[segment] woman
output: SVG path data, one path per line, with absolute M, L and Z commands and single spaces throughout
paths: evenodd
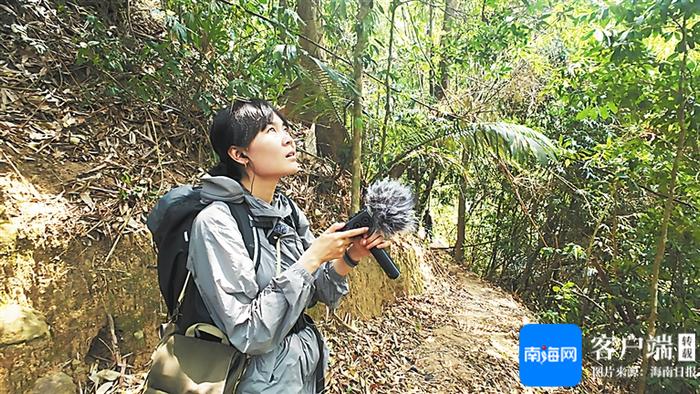
M 339 232 L 344 223 L 335 223 L 316 239 L 311 232 L 308 220 L 295 203 L 281 194 L 277 187 L 281 178 L 299 171 L 294 142 L 288 132 L 288 124 L 282 115 L 263 100 L 237 101 L 216 115 L 210 129 L 210 141 L 221 163 L 202 178 L 202 200 L 211 203 L 198 214 L 193 223 L 187 264 L 211 319 L 227 336 L 233 346 L 252 357 L 237 389 L 238 393 L 319 392 L 323 389 L 322 373 L 327 363 L 327 350 L 320 335 L 313 325 L 299 319 L 306 308 L 320 301 L 334 308 L 348 291 L 347 275 L 356 262 L 370 254 L 369 249 L 386 247 L 390 243 L 377 234 L 366 236 L 366 228 Z M 261 243 L 258 270 L 248 253 L 234 218 L 223 201 L 243 202 L 249 205 L 253 221 L 262 225 L 252 227 Z M 291 225 L 297 230 L 274 238 L 269 237 L 294 215 L 299 219 Z

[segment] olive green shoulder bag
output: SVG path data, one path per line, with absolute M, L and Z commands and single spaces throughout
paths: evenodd
M 189 272 L 179 295 L 176 308 L 169 322 L 163 325 L 161 332 L 161 339 L 156 349 L 151 356 L 152 364 L 146 379 L 144 394 L 159 394 L 163 393 L 174 394 L 186 393 L 191 394 L 233 394 L 247 365 L 247 356 L 230 344 L 225 334 L 215 326 L 205 323 L 196 323 L 189 327 L 184 335 L 177 333 L 177 326 L 175 322 L 191 275 Z M 219 342 L 200 338 L 202 334 L 219 339 Z

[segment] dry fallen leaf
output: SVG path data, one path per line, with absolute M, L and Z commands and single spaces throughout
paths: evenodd
M 91 210 L 95 208 L 95 204 L 90 195 L 89 191 L 84 191 L 79 194 L 81 199 Z

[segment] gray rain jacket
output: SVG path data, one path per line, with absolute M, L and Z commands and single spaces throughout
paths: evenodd
M 297 206 L 299 217 L 296 234 L 292 231 L 279 238 L 278 246 L 270 244 L 265 229 L 253 227 L 255 236 L 260 245 L 260 264 L 256 273 L 252 257 L 248 255 L 242 236 L 234 219 L 224 201 L 248 202 L 253 219 L 263 217 L 276 223 L 293 212 L 288 202 L 276 191 L 271 205 L 253 196 L 236 181 L 228 177 L 204 175 L 201 180 L 202 184 L 201 198 L 205 202 L 212 202 L 196 216 L 192 226 L 187 264 L 212 320 L 228 337 L 233 346 L 252 357 L 238 387 L 237 393 L 312 393 L 316 392 L 315 369 L 317 362 L 324 362 L 324 371 L 327 366 L 327 349 L 324 344 L 324 354 L 320 355 L 319 346 L 314 332 L 309 326 L 296 334 L 287 335 L 304 309 L 320 301 L 334 308 L 348 291 L 347 279 L 336 272 L 329 261 L 325 263 L 312 275 L 296 262 L 314 239 L 307 218 Z

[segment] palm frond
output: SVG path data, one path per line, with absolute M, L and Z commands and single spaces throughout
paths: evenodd
M 471 141 L 475 144 L 484 144 L 502 156 L 508 158 L 514 158 L 521 161 L 533 156 L 542 164 L 546 164 L 556 156 L 557 150 L 556 146 L 550 139 L 540 132 L 526 126 L 502 122 L 479 122 L 467 124 L 463 129 L 467 132 L 462 134 L 468 137 L 467 141 Z
M 434 123 L 429 127 L 416 128 L 421 133 L 411 133 L 402 138 L 402 143 L 405 147 L 388 162 L 387 171 L 406 156 L 411 155 L 425 146 L 434 143 L 450 138 L 457 140 L 479 153 L 485 149 L 489 149 L 501 157 L 523 161 L 530 157 L 535 157 L 540 163 L 544 164 L 556 157 L 557 149 L 554 143 L 542 133 L 526 126 L 501 122 L 479 122 L 464 124 L 449 122 L 449 124 L 439 121 Z

